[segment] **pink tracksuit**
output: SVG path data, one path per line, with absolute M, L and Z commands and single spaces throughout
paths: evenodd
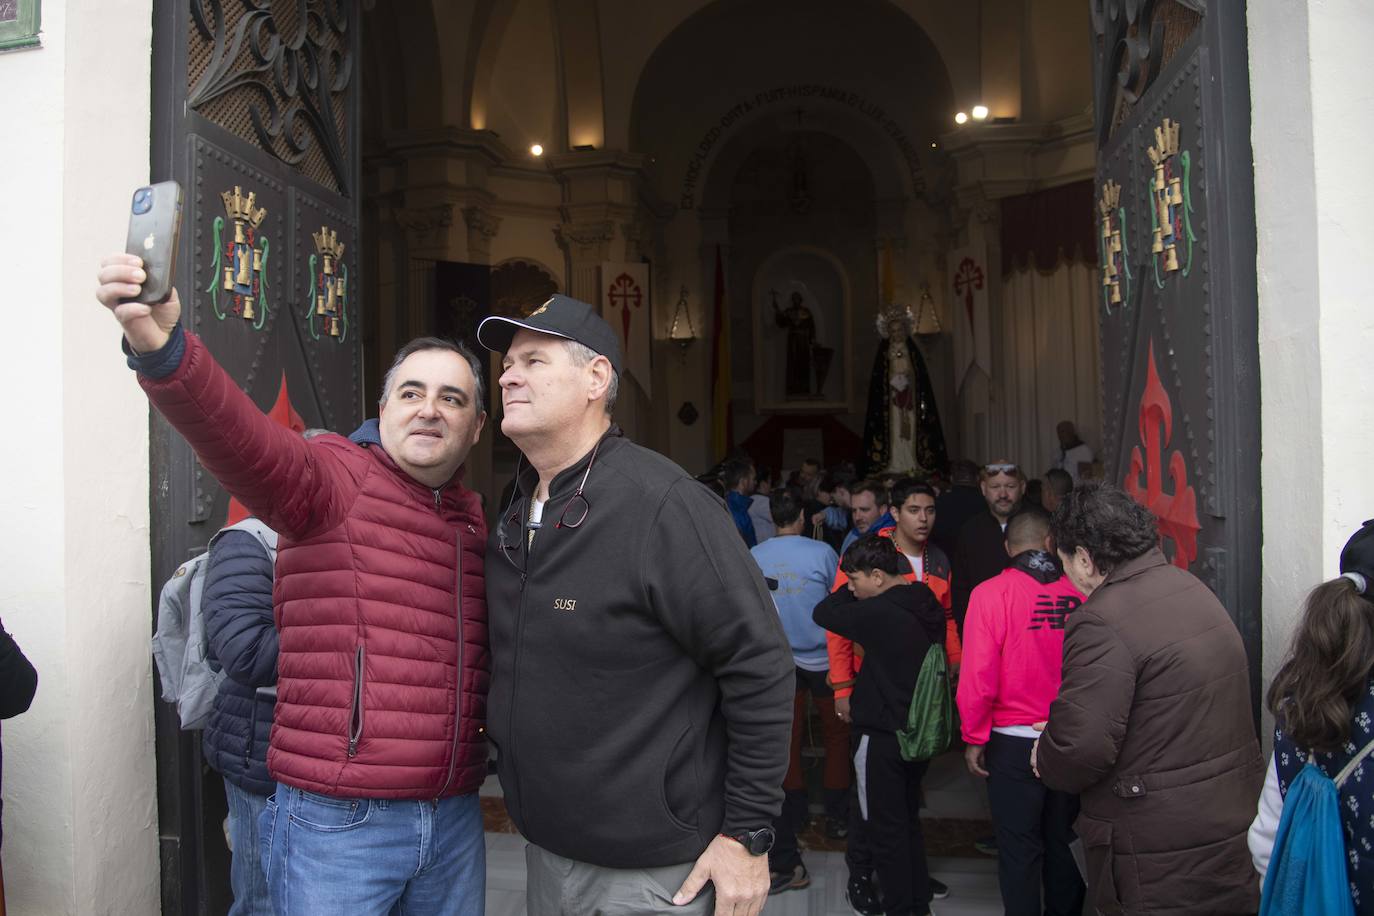
M 956 698 L 966 744 L 986 745 L 992 727 L 1023 726 L 1045 721 L 1061 682 L 1063 645 L 1067 615 L 1085 600 L 1065 576 L 1054 577 L 1043 563 L 1036 567 L 1026 562 L 1024 553 L 1005 571 L 973 589 L 965 621 L 962 665 Z

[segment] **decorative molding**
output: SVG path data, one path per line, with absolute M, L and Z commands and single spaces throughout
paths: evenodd
M 207 44 L 209 55 L 187 96 L 187 106 L 223 127 L 253 140 L 271 155 L 328 186 L 330 178 L 339 193 L 350 197 L 350 129 L 344 116 L 353 69 L 350 5 L 326 0 L 302 0 L 290 5 L 291 15 L 277 9 L 277 5 L 256 2 L 228 3 L 218 0 L 190 0 L 193 61 L 203 60 Z M 320 154 L 327 174 L 317 174 L 308 160 Z
M 491 242 L 499 231 L 503 218 L 479 206 L 469 206 L 461 210 L 464 221 L 469 231 L 470 245 L 475 237 L 480 237 L 485 243 L 483 247 Z
M 1102 145 L 1118 126 L 1125 122 L 1133 108 L 1152 86 L 1171 57 L 1196 29 L 1206 11 L 1205 0 L 1090 0 L 1090 18 L 1098 52 L 1094 56 L 1094 90 L 1097 142 Z
M 615 222 L 609 219 L 582 223 L 562 223 L 553 230 L 557 244 L 570 255 L 575 262 L 591 259 L 599 263 L 606 259 L 608 245 L 615 237 Z
M 430 248 L 443 245 L 450 229 L 454 226 L 456 206 L 450 202 L 431 206 L 416 208 L 398 207 L 392 210 L 392 216 L 398 226 L 406 232 L 407 244 L 414 249 Z

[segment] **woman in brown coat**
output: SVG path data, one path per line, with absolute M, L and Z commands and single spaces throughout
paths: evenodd
M 1068 617 L 1062 685 L 1032 759 L 1047 787 L 1081 794 L 1081 812 L 1075 826 L 1087 852 L 1088 914 L 1237 914 L 1257 911 L 1259 888 L 1245 839 L 1264 772 L 1252 716 L 1247 658 L 1240 635 L 1222 605 L 1199 579 L 1170 564 L 1160 549 L 1155 517 L 1118 488 L 1086 484 L 1069 495 L 1053 516 L 1052 533 L 1069 578 L 1089 599 Z

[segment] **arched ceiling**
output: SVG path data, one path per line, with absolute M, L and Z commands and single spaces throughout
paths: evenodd
M 701 8 L 660 43 L 644 66 L 632 107 L 629 148 L 653 157 L 659 196 L 687 208 L 695 206 L 708 178 L 716 182 L 710 166 L 736 133 L 758 121 L 796 120 L 796 129 L 808 129 L 821 120 L 844 126 L 852 143 L 872 148 L 868 155 L 901 160 L 902 196 L 921 193 L 932 164 L 931 142 L 946 126 L 954 95 L 946 65 L 928 36 L 909 15 L 886 0 L 848 0 L 844 5 L 822 0 L 721 0 Z M 870 164 L 878 182 L 892 169 Z

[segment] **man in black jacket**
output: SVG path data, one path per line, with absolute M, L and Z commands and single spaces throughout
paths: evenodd
M 849 578 L 848 588 L 835 591 L 814 608 L 813 619 L 819 626 L 861 644 L 866 651 L 851 700 L 851 722 L 859 737 L 855 760 L 860 803 L 882 892 L 884 912 L 890 916 L 928 913 L 932 893 L 919 815 L 921 782 L 929 761 L 909 762 L 902 758 L 895 732 L 905 727 L 918 673 L 931 645 L 942 645 L 946 627 L 943 607 L 926 584 L 906 581 L 909 565 L 890 538 L 869 534 L 850 547 L 839 564 Z
M 713 883 L 716 915 L 754 916 L 770 888 L 767 857 L 787 764 L 794 682 L 792 655 L 761 574 L 719 499 L 668 459 L 627 441 L 610 421 L 622 362 L 617 334 L 586 303 L 556 295 L 526 319 L 486 318 L 477 333 L 485 347 L 503 353 L 502 429 L 522 451 L 516 491 L 494 525 L 486 568 L 493 674 L 488 707 L 489 734 L 500 752 L 499 773 L 510 817 L 527 840 L 527 894 L 530 913 L 563 914 L 568 900 L 601 914 L 710 913 L 712 894 L 700 891 Z
M 973 516 L 961 528 L 952 560 L 953 584 L 953 612 L 961 635 L 970 597 L 975 587 L 1002 572 L 1011 563 L 1005 547 L 1005 529 L 1010 518 L 1019 511 L 1026 487 L 1026 476 L 1014 462 L 1003 459 L 985 465 L 979 472 L 980 485 L 987 509 Z

